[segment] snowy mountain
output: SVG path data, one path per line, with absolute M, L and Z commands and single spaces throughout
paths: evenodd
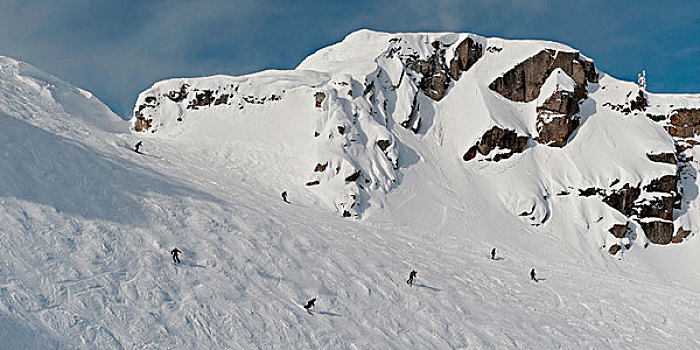
M 292 72 L 263 72 L 243 77 L 215 77 L 191 79 L 173 79 L 158 83 L 139 95 L 132 121 L 132 130 L 170 139 L 197 139 L 205 136 L 216 140 L 275 145 L 282 143 L 302 159 L 272 159 L 299 178 L 293 183 L 282 183 L 278 186 L 302 191 L 301 183 L 339 215 L 361 217 L 385 206 L 387 194 L 400 187 L 404 178 L 419 168 L 434 175 L 430 177 L 469 199 L 471 189 L 457 191 L 465 181 L 475 181 L 474 188 L 496 187 L 493 193 L 512 214 L 537 227 L 551 219 L 567 223 L 574 233 L 590 229 L 613 254 L 635 245 L 679 243 L 700 228 L 693 225 L 693 202 L 697 195 L 692 145 L 696 140 L 695 125 L 700 123 L 700 97 L 650 94 L 631 83 L 622 82 L 595 70 L 594 62 L 568 46 L 549 42 L 504 40 L 465 34 L 388 34 L 364 30 L 349 35 L 344 41 L 309 56 Z
M 454 33 L 392 34 L 361 30 L 309 56 L 293 71 L 267 71 L 240 77 L 181 78 L 159 82 L 138 96 L 132 121 L 122 121 L 91 94 L 20 62 L 0 57 L 0 247 L 0 349 L 26 349 L 295 348 L 392 349 L 417 348 L 696 348 L 700 278 L 697 272 L 698 193 L 696 152 L 700 131 L 700 95 L 653 94 L 597 70 L 593 60 L 566 45 L 540 41 L 509 40 Z M 182 251 L 182 264 L 174 266 L 168 252 L 176 246 Z M 311 316 L 300 306 L 313 297 L 318 298 Z M 419 272 L 412 288 L 404 282 L 412 268 Z M 130 149 L 140 139 L 144 141 L 140 155 Z M 535 268 L 540 282 L 530 281 L 530 269 Z M 287 190 L 291 204 L 283 203 L 280 192 Z M 497 248 L 496 260 L 488 259 L 492 246 Z

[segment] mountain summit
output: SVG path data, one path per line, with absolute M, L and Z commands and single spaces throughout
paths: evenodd
M 480 196 L 499 199 L 509 213 L 531 226 L 562 225 L 573 231 L 594 231 L 614 255 L 635 245 L 679 243 L 698 230 L 695 207 L 697 192 L 694 146 L 700 133 L 700 96 L 652 94 L 629 82 L 620 81 L 597 70 L 593 60 L 565 45 L 546 41 L 510 40 L 455 33 L 393 34 L 362 30 L 348 35 L 342 42 L 322 49 L 307 58 L 294 71 L 268 71 L 241 77 L 218 77 L 166 80 L 141 93 L 135 106 L 132 130 L 161 138 L 209 138 L 288 147 L 293 158 L 271 160 L 295 175 L 297 183 L 279 184 L 285 188 L 302 185 L 319 197 L 326 206 L 346 217 L 363 217 L 384 206 L 387 194 L 402 187 L 406 178 L 419 175 L 469 202 L 484 201 Z

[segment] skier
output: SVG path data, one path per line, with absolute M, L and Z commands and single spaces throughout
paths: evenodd
M 134 151 L 140 154 L 139 149 L 142 145 L 142 141 L 141 140 L 139 141 L 135 144 L 135 148 Z
M 314 305 L 315 304 L 316 298 L 312 298 L 314 299 L 309 300 L 305 306 L 304 304 L 304 307 L 310 315 L 311 314 L 312 314 L 310 310 Z
M 417 275 L 417 271 L 413 270 L 412 270 L 409 275 L 409 277 L 406 282 L 408 285 L 412 287 L 413 281 L 416 275 Z
M 182 252 L 177 248 L 175 247 L 172 251 L 171 249 L 171 254 L 173 258 L 174 263 L 177 264 L 181 263 L 181 261 L 178 254 Z
M 494 247 L 491 252 L 491 259 L 494 260 L 495 260 L 496 248 Z
M 537 278 L 536 277 L 535 269 L 533 268 L 530 273 L 531 279 L 536 282 L 538 282 Z
M 287 199 L 287 192 L 286 190 L 282 192 L 281 195 L 284 201 L 284 202 L 289 203 L 290 203 Z

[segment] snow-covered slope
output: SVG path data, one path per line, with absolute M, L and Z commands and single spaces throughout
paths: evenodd
M 217 77 L 163 80 L 139 95 L 131 132 L 95 99 L 31 67 L 4 58 L 0 97 L 0 248 L 0 348 L 132 349 L 173 348 L 488 348 L 700 348 L 697 329 L 700 280 L 694 266 L 698 265 L 696 164 L 693 159 L 699 95 L 655 95 L 595 70 L 592 61 L 563 44 L 535 41 L 514 41 L 463 34 L 389 34 L 362 30 L 309 57 L 294 71 L 268 71 L 242 77 Z M 168 253 L 176 245 L 183 253 L 183 265 L 173 266 Z M 318 296 L 314 315 L 307 314 L 299 304 Z M 405 279 L 412 268 L 419 272 L 413 288 L 406 286 Z M 141 137 L 143 155 L 128 149 Z M 291 205 L 283 202 L 278 193 L 287 189 Z M 538 283 L 528 280 L 533 267 L 541 279 Z M 497 247 L 497 260 L 488 259 L 490 248 Z

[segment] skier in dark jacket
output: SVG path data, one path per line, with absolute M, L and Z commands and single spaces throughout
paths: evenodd
M 138 153 L 139 153 L 139 149 L 142 145 L 142 141 L 138 141 L 135 145 L 135 147 L 134 151 Z
M 309 300 L 305 306 L 304 304 L 304 308 L 308 311 L 307 312 L 311 314 L 311 312 L 310 310 L 314 305 L 316 301 L 316 298 L 312 298 L 314 299 Z
M 172 251 L 171 249 L 171 254 L 173 258 L 174 263 L 177 264 L 181 263 L 181 261 L 178 254 L 182 252 L 177 248 L 175 247 Z
M 282 192 L 281 195 L 284 201 L 284 202 L 289 203 L 290 203 L 287 199 L 287 192 L 286 190 Z
M 491 252 L 491 259 L 494 260 L 495 260 L 496 248 L 493 248 Z
M 413 283 L 413 281 L 416 275 L 417 275 L 417 271 L 413 270 L 412 270 L 409 275 L 409 277 L 406 282 L 408 285 L 412 287 Z
M 536 282 L 538 282 L 538 279 L 536 277 L 535 269 L 533 268 L 530 273 L 531 279 Z

